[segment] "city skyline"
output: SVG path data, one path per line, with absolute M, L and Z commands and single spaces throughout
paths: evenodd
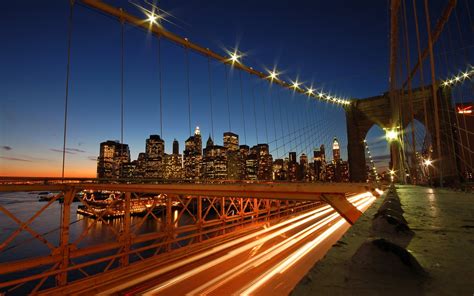
M 334 137 L 332 141 L 332 160 L 326 159 L 325 144 L 313 148 L 311 155 L 291 150 L 284 155 L 274 158 L 269 143 L 259 143 L 253 146 L 239 143 L 239 135 L 232 132 L 224 132 L 222 136 L 223 145 L 217 145 L 210 133 L 204 147 L 200 127 L 196 126 L 194 134 L 185 141 L 184 149 L 180 154 L 179 143 L 175 138 L 173 142 L 173 153 L 168 155 L 165 151 L 165 140 L 158 135 L 150 135 L 145 141 L 145 151 L 139 153 L 137 159 L 132 159 L 129 145 L 118 141 L 109 140 L 100 143 L 100 151 L 97 160 L 97 179 L 108 179 L 203 180 L 271 180 L 349 182 L 349 163 L 342 159 L 339 141 Z
M 0 165 L 2 175 L 25 176 L 57 176 L 61 175 L 65 71 L 67 59 L 67 28 L 68 2 L 42 4 L 33 2 L 26 6 L 11 2 L 1 3 L 2 11 L 6 11 L 5 26 L 16 30 L 1 32 L 10 41 L 0 49 L 3 56 L 1 78 L 4 94 L 1 111 Z M 219 51 L 239 47 L 245 54 L 244 60 L 262 69 L 276 67 L 283 72 L 282 77 L 287 80 L 298 78 L 307 86 L 313 83 L 316 88 L 344 97 L 363 97 L 379 93 L 384 90 L 383 84 L 367 80 L 362 72 L 373 73 L 375 66 L 380 73 L 385 73 L 385 56 L 378 48 L 387 46 L 373 42 L 373 53 L 380 58 L 369 71 L 361 59 L 344 59 L 344 65 L 337 61 L 349 54 L 336 41 L 337 33 L 345 26 L 341 24 L 330 33 L 305 25 L 310 16 L 304 13 L 299 20 L 290 21 L 267 15 L 265 20 L 256 25 L 257 18 L 250 17 L 248 22 L 240 22 L 240 15 L 252 14 L 254 10 L 242 3 L 235 4 L 232 10 L 218 9 L 224 4 L 215 3 L 198 18 L 191 13 L 196 10 L 195 3 L 163 3 L 163 9 L 175 12 L 180 19 L 191 23 L 193 27 L 185 36 Z M 72 40 L 70 89 L 65 171 L 66 176 L 91 176 L 98 143 L 105 138 L 120 139 L 120 25 L 78 5 L 75 10 Z M 156 56 L 157 42 L 153 36 L 127 25 L 125 29 L 125 106 L 124 141 L 136 147 L 146 135 L 159 133 L 160 129 L 158 61 Z M 163 137 L 182 141 L 189 136 L 186 112 L 176 116 L 187 101 L 184 51 L 167 42 L 162 42 L 163 100 Z M 207 60 L 190 53 L 191 123 L 211 131 L 210 111 L 207 105 L 209 88 L 207 77 Z M 236 71 L 228 71 L 232 131 L 243 135 L 242 116 L 248 122 L 246 136 L 249 145 L 266 138 L 263 115 L 257 117 L 258 134 L 250 111 L 240 115 L 240 81 Z M 227 114 L 224 66 L 211 62 L 212 93 L 214 100 L 214 134 L 229 130 Z M 343 144 L 345 131 L 343 110 L 325 103 L 314 103 L 314 107 L 329 122 L 319 124 L 319 130 L 333 130 Z M 279 21 L 286 23 L 285 30 L 318 37 L 302 47 L 293 45 L 293 34 L 284 34 L 288 40 L 278 41 L 268 34 L 273 26 L 280 27 Z M 210 26 L 203 20 L 217 18 L 236 20 L 240 27 L 221 27 L 210 40 L 198 35 Z M 294 98 L 303 102 L 306 97 L 273 87 L 273 95 L 290 107 Z M 243 89 L 244 105 L 251 110 L 253 81 L 243 74 Z M 325 3 L 323 7 L 313 7 L 321 24 L 332 21 L 323 11 L 330 11 L 333 5 L 340 7 L 340 3 Z M 255 96 L 260 103 L 262 96 L 269 103 L 268 84 L 255 84 Z M 335 52 L 319 45 L 318 40 L 323 40 L 337 47 L 339 55 L 332 57 Z M 278 138 L 269 119 L 268 127 L 269 141 Z M 372 46 L 362 46 L 355 50 L 353 41 L 354 57 L 359 56 Z M 274 3 L 277 15 L 286 15 L 288 9 Z M 348 62 L 358 71 L 341 75 L 341 70 L 349 68 Z M 355 9 L 362 11 L 366 8 L 350 5 L 340 15 Z M 180 28 L 169 25 L 168 30 L 183 33 Z M 117 4 L 131 9 L 127 1 L 118 1 Z M 305 12 L 296 5 L 289 8 L 295 12 Z M 383 27 L 373 34 L 384 35 L 385 31 Z M 262 45 L 257 41 L 264 36 L 268 36 Z M 48 17 L 37 23 L 38 15 Z M 289 134 L 284 118 L 284 134 Z M 164 149 L 171 151 L 169 140 Z M 257 105 L 257 111 L 264 109 L 261 103 Z M 11 16 L 20 14 L 24 16 L 20 19 Z M 384 16 L 378 22 L 384 25 Z M 370 10 L 378 9 L 371 4 Z M 266 3 L 257 3 L 260 8 Z M 132 150 L 132 154 L 137 155 L 138 151 Z M 347 38 L 358 38 L 352 34 Z M 25 44 L 42 45 L 32 47 Z

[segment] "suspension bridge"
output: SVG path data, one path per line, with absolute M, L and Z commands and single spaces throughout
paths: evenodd
M 474 119 L 472 50 L 474 25 L 468 1 L 445 0 L 441 7 L 425 1 L 389 0 L 390 46 L 387 92 L 368 98 L 351 98 L 340 96 L 323 88 L 323 83 L 304 83 L 301 77 L 288 78 L 274 65 L 263 67 L 251 66 L 246 53 L 237 48 L 213 49 L 166 29 L 173 24 L 173 15 L 149 1 L 130 1 L 123 7 L 115 6 L 113 1 L 70 0 L 67 29 L 67 56 L 61 149 L 50 149 L 61 154 L 61 161 L 43 166 L 44 171 L 61 170 L 58 176 L 9 174 L 9 167 L 3 165 L 0 180 L 0 291 L 7 295 L 34 294 L 146 294 L 266 294 L 281 288 L 280 293 L 288 294 L 306 273 L 363 214 L 390 184 L 407 184 L 472 190 L 473 179 Z M 74 45 L 87 39 L 77 31 L 85 15 L 111 20 L 115 28 L 117 53 L 114 76 L 120 83 L 113 100 L 93 103 L 104 115 L 94 119 L 76 96 L 88 87 L 74 85 L 74 69 L 82 66 Z M 149 65 L 127 62 L 139 58 L 127 54 L 127 42 L 135 43 L 138 36 L 154 42 L 157 65 L 152 104 L 139 102 L 126 85 L 134 78 L 129 69 Z M 86 125 L 90 134 L 99 135 L 98 156 L 93 156 L 95 178 L 75 175 L 85 165 L 76 155 L 85 152 L 69 144 L 78 138 L 75 125 Z M 373 154 L 382 140 L 367 137 L 375 128 L 383 130 L 382 144 L 390 150 L 386 166 Z M 140 120 L 153 127 L 148 138 L 128 132 Z M 92 75 L 87 83 L 109 84 Z M 109 117 L 115 123 L 98 132 Z M 84 110 L 79 117 L 71 113 L 72 107 Z M 177 137 L 187 137 L 181 152 Z M 139 143 L 145 143 L 145 151 L 137 153 Z M 172 65 L 180 75 L 164 70 Z

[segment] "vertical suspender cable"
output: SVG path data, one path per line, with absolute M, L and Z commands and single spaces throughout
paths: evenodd
M 159 94 L 160 102 L 159 106 L 160 110 L 160 134 L 162 138 L 164 138 L 163 133 L 163 107 L 162 82 L 162 68 L 161 49 L 161 38 L 162 37 L 158 36 L 158 53 L 159 73 L 159 87 L 160 91 Z
M 259 143 L 258 134 L 258 128 L 257 119 L 256 108 L 255 91 L 255 85 L 252 84 L 251 91 L 252 92 L 253 106 L 254 119 L 255 123 L 256 137 L 257 144 Z
M 242 83 L 242 74 L 241 76 L 242 71 L 239 71 L 240 90 L 241 105 L 242 113 L 242 120 L 244 135 L 244 143 L 247 144 L 246 131 L 245 117 L 244 110 L 245 110 L 244 107 L 243 88 Z
M 210 57 L 208 57 L 208 73 L 209 91 L 210 109 L 211 129 L 212 137 L 215 141 L 214 135 L 214 131 L 213 114 L 213 110 L 212 91 L 212 83 L 211 66 Z
M 123 140 L 124 122 L 124 29 L 125 23 L 123 19 L 121 19 L 121 144 L 124 144 Z M 123 153 L 123 151 L 120 152 Z
M 423 67 L 423 63 L 421 51 L 421 45 L 419 28 L 417 12 L 416 7 L 416 0 L 413 0 L 413 12 L 415 24 L 417 43 L 418 64 L 419 64 L 421 88 L 422 92 L 424 92 L 425 87 Z M 425 145 L 428 138 L 429 127 L 428 124 L 427 101 L 426 97 L 423 97 L 424 122 L 425 130 L 425 137 L 424 141 Z M 431 153 L 429 148 L 428 150 L 429 158 L 431 158 Z
M 266 143 L 269 143 L 268 129 L 267 122 L 266 105 L 265 102 L 265 95 L 262 95 L 263 109 L 264 117 L 265 127 Z
M 229 131 L 232 131 L 231 126 L 231 119 L 230 106 L 230 102 L 229 89 L 228 72 L 226 64 L 224 64 L 225 79 L 226 91 L 227 105 L 228 117 L 228 121 Z
M 443 169 L 441 155 L 440 129 L 439 123 L 438 108 L 437 92 L 435 72 L 435 68 L 433 50 L 433 45 L 431 35 L 431 29 L 430 18 L 429 13 L 428 0 L 424 0 L 425 14 L 427 26 L 429 52 L 431 69 L 432 92 L 434 108 L 435 127 L 436 133 L 436 140 L 437 152 L 439 167 L 438 167 L 440 182 L 440 187 L 443 187 Z
M 68 24 L 68 32 L 67 55 L 66 77 L 65 94 L 64 116 L 63 137 L 62 161 L 62 167 L 61 178 L 64 178 L 65 172 L 65 162 L 66 150 L 67 130 L 68 108 L 69 90 L 70 68 L 71 44 L 72 36 L 73 14 L 75 0 L 70 0 L 70 8 Z
M 280 119 L 280 123 L 282 136 L 283 146 L 283 158 L 284 158 L 286 151 L 285 135 L 283 125 L 283 119 L 281 107 L 281 98 L 280 93 L 277 94 L 279 107 Z
M 188 47 L 185 47 L 185 52 L 186 68 L 187 86 L 188 106 L 188 118 L 189 132 L 190 136 L 192 136 L 191 117 L 191 105 L 190 86 L 190 74 L 189 55 L 189 51 Z
M 272 94 L 272 84 L 270 81 L 269 96 L 270 102 L 272 110 L 273 124 L 274 130 L 275 144 L 277 148 L 278 146 L 278 141 L 277 132 L 275 115 L 275 111 L 274 102 Z M 277 154 L 279 152 L 278 150 Z
M 455 12 L 455 17 L 460 38 L 461 46 L 465 49 L 464 52 L 464 59 L 466 64 L 469 64 L 469 51 L 466 46 L 463 39 L 460 22 L 458 16 L 456 9 Z M 466 116 L 463 116 L 463 120 L 465 136 L 466 137 L 467 149 L 468 151 L 472 151 L 469 139 L 468 131 L 467 129 L 468 127 L 466 119 Z M 458 132 L 460 139 L 461 140 L 461 135 L 459 121 L 458 117 L 455 113 L 455 117 L 457 122 Z M 468 3 L 466 1 L 467 10 L 471 26 L 471 32 L 473 27 L 471 20 Z M 469 153 L 469 160 L 471 167 L 473 163 L 472 156 L 473 153 Z M 464 95 L 462 91 L 461 92 L 461 103 L 464 107 Z M 464 151 L 464 145 L 462 145 L 462 141 L 461 141 L 461 145 Z M 467 162 L 467 158 L 465 158 L 464 162 Z M 471 169 L 472 171 L 472 166 Z
M 412 75 L 409 75 L 408 80 L 408 97 L 410 113 L 411 127 L 412 147 L 411 164 L 412 170 L 410 173 L 412 177 L 412 181 L 416 182 L 417 177 L 416 170 L 417 172 L 416 165 L 416 146 L 415 131 L 415 127 L 413 107 L 413 103 L 412 80 Z M 406 62 L 407 72 L 408 74 L 411 68 L 410 58 L 410 54 L 409 50 L 410 50 L 408 34 L 408 28 L 406 8 L 406 2 L 407 1 L 403 0 L 402 4 L 403 12 L 404 24 L 405 42 L 406 56 Z

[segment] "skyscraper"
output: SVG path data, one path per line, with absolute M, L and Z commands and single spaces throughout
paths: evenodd
M 227 151 L 235 151 L 239 150 L 239 137 L 237 134 L 230 132 L 225 132 L 224 135 L 223 139 L 224 147 L 225 147 L 229 150 Z
M 215 145 L 210 135 L 207 141 L 206 148 L 204 149 L 202 165 L 202 178 L 210 180 L 215 179 L 223 180 L 227 179 L 227 161 L 226 148 L 222 146 Z
M 334 163 L 338 163 L 341 159 L 340 148 L 339 143 L 336 137 L 333 140 L 333 146 L 332 144 L 333 154 L 333 161 Z
M 174 138 L 173 145 L 173 154 L 179 154 L 179 142 L 175 139 Z
M 97 178 L 118 178 L 122 177 L 122 168 L 123 164 L 130 162 L 130 155 L 129 146 L 126 144 L 122 144 L 117 141 L 112 141 L 111 140 L 104 142 L 100 143 L 100 149 L 99 156 L 97 162 Z
M 297 174 L 298 168 L 297 157 L 296 152 L 289 152 L 288 172 L 288 180 L 291 181 L 296 181 L 297 179 Z
M 151 135 L 146 141 L 145 153 L 146 155 L 146 161 L 145 178 L 163 178 L 164 162 L 163 164 L 164 158 L 164 149 L 165 143 L 163 139 L 158 135 Z
M 201 176 L 202 151 L 202 140 L 199 127 L 196 127 L 194 135 L 188 138 L 185 142 L 185 149 L 183 154 L 184 162 L 184 170 L 185 178 L 190 179 L 199 179 Z

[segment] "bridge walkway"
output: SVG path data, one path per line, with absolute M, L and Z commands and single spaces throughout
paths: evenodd
M 364 257 L 361 246 L 365 242 L 384 236 L 389 241 L 397 240 L 396 236 L 386 235 L 375 224 L 373 218 L 383 203 L 385 197 L 377 200 L 361 217 L 356 223 L 328 253 L 325 258 L 315 265 L 291 293 L 295 295 L 308 295 L 316 293 L 323 295 L 471 295 L 474 291 L 474 242 L 474 194 L 443 189 L 411 186 L 395 186 L 400 199 L 404 217 L 410 230 L 398 236 L 398 241 L 416 260 L 426 273 L 422 275 L 405 265 L 397 263 L 393 257 L 385 249 L 378 258 L 374 251 Z

